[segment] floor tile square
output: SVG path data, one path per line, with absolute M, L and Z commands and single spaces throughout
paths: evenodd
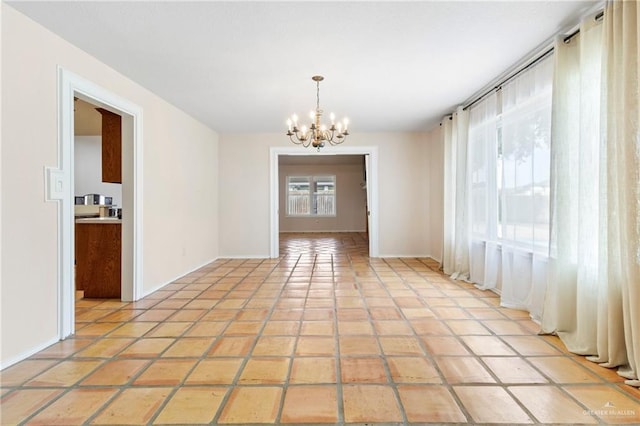
M 418 335 L 451 335 L 452 333 L 450 329 L 446 325 L 443 321 L 435 319 L 415 319 L 408 321 L 414 330 Z
M 474 422 L 481 423 L 504 423 L 508 424 L 523 423 L 533 423 L 532 419 L 524 412 L 513 398 L 503 388 L 495 386 L 485 386 L 481 387 L 473 386 L 457 386 L 453 389 L 460 399 L 462 403 L 471 416 Z
M 225 328 L 230 323 L 219 321 L 199 321 L 191 327 L 185 335 L 189 337 L 209 337 L 220 336 Z
M 555 347 L 538 336 L 503 336 L 502 339 L 519 353 L 524 356 L 537 356 L 562 355 L 562 353 Z
M 335 339 L 331 337 L 301 336 L 300 335 L 296 347 L 295 354 L 299 356 L 323 356 L 329 355 L 334 356 L 336 349 Z
M 343 336 L 350 335 L 373 335 L 374 333 L 372 325 L 369 321 L 338 321 L 338 327 L 339 335 Z
M 376 331 L 378 335 L 413 335 L 414 333 L 413 329 L 410 327 L 406 321 L 396 320 L 378 320 L 373 322 Z
M 0 384 L 4 387 L 18 386 L 56 364 L 59 360 L 38 360 L 28 359 L 7 368 L 4 370 L 0 371 Z
M 470 355 L 470 353 L 461 342 L 458 338 L 451 336 L 423 336 L 421 339 L 426 348 L 429 353 L 435 356 L 452 355 Z
M 189 359 L 183 360 L 158 360 L 154 362 L 140 375 L 134 380 L 133 384 L 139 386 L 174 386 L 180 384 L 196 363 L 197 360 Z
M 267 321 L 262 332 L 263 335 L 273 335 L 290 336 L 297 335 L 299 331 L 300 327 L 300 321 Z
M 402 315 L 398 309 L 394 307 L 374 307 L 369 309 L 370 315 L 372 319 L 377 320 L 398 320 L 402 319 Z
M 222 337 L 217 340 L 209 352 L 207 356 L 246 356 L 250 351 L 256 338 L 252 336 L 247 336 L 245 337 Z
M 214 358 L 200 361 L 197 365 L 191 372 L 185 381 L 186 384 L 193 385 L 228 385 L 232 384 L 243 362 L 243 358 Z
M 100 360 L 67 360 L 61 362 L 40 374 L 27 382 L 27 386 L 38 387 L 63 387 L 73 385 L 92 372 L 104 362 Z
M 191 322 L 165 322 L 160 324 L 155 328 L 147 334 L 147 337 L 177 337 L 183 335 L 184 333 L 192 324 Z
M 413 337 L 397 337 L 382 336 L 379 339 L 384 355 L 424 355 L 424 352 L 417 338 Z
M 346 423 L 365 422 L 403 422 L 402 415 L 393 391 L 391 387 L 382 385 L 347 385 L 343 387 L 343 396 L 344 416 Z
M 336 363 L 335 358 L 313 357 L 297 357 L 293 359 L 289 381 L 292 384 L 315 384 L 336 383 Z
M 300 335 L 326 336 L 332 336 L 334 333 L 334 325 L 333 321 L 302 321 L 300 332 Z
M 512 356 L 517 354 L 497 336 L 462 336 L 461 339 L 476 355 L 483 356 Z
M 640 424 L 640 401 L 634 399 L 616 390 L 613 393 L 610 386 L 602 385 L 590 386 L 581 385 L 577 386 L 567 386 L 563 388 L 572 396 L 588 408 L 588 412 L 594 414 L 607 424 Z
M 56 425 L 60 424 L 69 425 L 78 425 L 83 424 L 99 409 L 111 398 L 117 393 L 117 389 L 111 388 L 105 388 L 101 389 L 73 389 L 51 404 L 29 421 L 29 424 L 36 425 Z
M 253 356 L 288 356 L 292 354 L 295 346 L 296 338 L 292 336 L 265 336 L 259 338 L 252 352 Z
M 289 386 L 286 392 L 280 421 L 283 423 L 336 423 L 338 419 L 337 391 L 335 386 Z
M 247 362 L 238 380 L 238 384 L 243 385 L 270 384 L 280 384 L 285 382 L 288 377 L 290 358 L 250 358 Z
M 236 423 L 275 423 L 279 409 L 283 391 L 281 387 L 254 387 L 240 386 L 233 389 L 229 398 L 217 422 L 223 424 Z
M 219 387 L 190 387 L 188 388 L 181 388 L 174 394 L 155 420 L 153 424 L 176 424 L 180 425 L 191 424 L 208 424 L 212 422 L 228 390 L 227 388 Z
M 224 332 L 225 335 L 255 335 L 259 334 L 263 326 L 263 322 L 259 321 L 245 321 L 241 322 L 233 322 L 229 324 Z
M 92 424 L 111 425 L 117 424 L 122 425 L 139 425 L 148 423 L 171 392 L 173 388 L 165 387 L 158 387 L 146 388 L 141 387 L 126 389 L 120 394 L 93 420 Z
M 387 383 L 387 379 L 384 365 L 381 358 L 376 357 L 366 358 L 357 358 L 351 357 L 340 359 L 342 382 L 345 383 Z
M 391 373 L 392 379 L 395 383 L 434 383 L 438 384 L 443 382 L 433 364 L 427 358 L 421 357 L 387 357 L 387 361 Z
M 122 357 L 135 357 L 150 358 L 158 356 L 172 344 L 175 342 L 175 339 L 169 338 L 145 338 L 135 341 L 118 355 Z
M 548 381 L 534 368 L 522 358 L 516 357 L 483 357 L 482 360 L 497 377 L 503 383 L 548 383 Z
M 598 383 L 603 381 L 597 376 L 568 357 L 532 357 L 527 359 L 540 371 L 556 383 Z
M 18 424 L 38 410 L 60 395 L 64 391 L 61 389 L 26 389 L 22 390 L 17 390 L 7 395 L 4 395 L 0 400 L 0 405 L 2 409 L 2 413 L 1 420 L 3 424 L 10 425 Z
M 444 320 L 445 324 L 453 331 L 453 333 L 460 336 L 465 335 L 491 335 L 491 332 L 478 321 L 476 320 Z
M 345 336 L 339 338 L 340 350 L 341 356 L 366 355 L 376 355 L 380 354 L 380 349 L 378 341 L 374 336 Z
M 149 360 L 118 359 L 107 362 L 101 366 L 85 379 L 81 383 L 82 386 L 121 386 L 126 384 L 149 364 Z
M 403 385 L 398 387 L 399 395 L 408 421 L 416 423 L 467 423 L 467 419 L 456 402 L 454 398 L 446 387 L 442 386 L 431 386 Z
M 446 381 L 452 384 L 467 383 L 496 383 L 495 379 L 490 374 L 475 357 L 465 357 L 461 356 L 451 357 L 437 357 L 435 360 Z
M 535 417 L 539 422 L 557 424 L 590 424 L 597 423 L 596 419 L 582 407 L 558 388 L 554 386 L 515 386 L 508 388 L 515 396 Z
M 184 357 L 197 358 L 203 356 L 209 349 L 216 338 L 211 337 L 205 338 L 195 338 L 187 337 L 178 340 L 163 353 L 161 357 Z

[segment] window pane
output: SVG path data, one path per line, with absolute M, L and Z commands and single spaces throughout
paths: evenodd
M 297 177 L 291 176 L 287 178 L 287 215 L 308 215 L 311 213 L 310 204 L 310 177 Z
M 496 140 L 497 124 L 496 115 L 496 95 L 492 94 L 471 109 L 469 123 L 469 159 L 471 186 L 471 228 L 473 236 L 484 240 L 495 240 L 495 223 L 497 219 L 497 215 L 495 207 L 496 203 L 495 174 Z
M 320 215 L 335 215 L 336 210 L 335 207 L 335 176 L 318 176 L 314 178 L 314 185 L 315 189 L 314 194 L 313 205 L 315 214 Z
M 535 67 L 503 86 L 502 124 L 499 136 L 501 140 L 501 155 L 500 160 L 501 183 L 499 190 L 501 239 L 533 249 L 545 250 L 548 246 L 550 165 L 551 84 L 553 59 L 547 58 Z

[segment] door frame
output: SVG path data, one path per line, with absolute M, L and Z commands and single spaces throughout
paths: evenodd
M 142 208 L 143 174 L 143 119 L 142 108 L 102 87 L 59 66 L 57 71 L 58 77 L 58 164 L 59 193 L 58 238 L 58 324 L 59 338 L 64 339 L 75 332 L 75 294 L 74 271 L 75 254 L 74 187 L 74 95 L 93 103 L 130 115 L 131 126 L 123 125 L 123 129 L 130 128 L 131 135 L 132 157 L 129 163 L 131 178 L 126 188 L 123 183 L 123 200 L 126 192 L 130 191 L 131 215 L 123 218 L 123 230 L 130 229 L 127 233 L 123 232 L 123 274 L 126 274 L 123 281 L 122 301 L 134 301 L 143 296 L 143 229 L 142 224 L 143 212 Z M 125 258 L 125 253 L 130 253 L 129 258 Z M 127 167 L 123 160 L 123 171 Z
M 335 146 L 328 150 L 319 152 L 303 150 L 298 147 L 270 147 L 270 258 L 279 258 L 279 155 L 364 155 L 369 162 L 369 176 L 367 176 L 367 188 L 369 223 L 369 257 L 379 257 L 378 192 L 378 148 L 374 146 Z

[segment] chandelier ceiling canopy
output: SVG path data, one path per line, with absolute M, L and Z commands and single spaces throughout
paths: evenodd
M 331 124 L 327 127 L 327 125 L 321 123 L 323 112 L 320 108 L 319 103 L 319 84 L 325 77 L 317 75 L 312 77 L 312 80 L 316 82 L 316 110 L 309 113 L 311 123 L 308 127 L 304 124 L 300 129 L 298 126 L 298 117 L 295 113 L 287 121 L 287 125 L 288 129 L 286 134 L 293 143 L 307 147 L 311 146 L 320 150 L 327 142 L 332 145 L 342 144 L 349 134 L 348 129 L 349 120 L 345 118 L 340 122 L 335 123 L 335 115 L 331 112 L 330 117 Z

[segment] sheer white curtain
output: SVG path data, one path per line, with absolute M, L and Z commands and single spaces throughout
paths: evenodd
M 553 81 L 553 57 L 549 56 L 502 86 L 502 111 L 501 136 L 502 144 L 500 152 L 501 168 L 499 237 L 502 241 L 501 264 L 502 283 L 501 306 L 530 311 L 533 319 L 540 319 L 546 286 L 549 230 L 550 141 L 551 137 L 551 101 Z
M 618 372 L 629 379 L 628 383 L 637 386 L 640 346 L 640 137 L 638 125 L 640 118 L 638 80 L 639 19 L 636 2 L 616 2 L 606 4 L 604 26 L 589 18 L 582 23 L 580 33 L 567 44 L 560 40 L 556 43 L 556 55 L 553 106 L 550 274 L 542 321 L 542 332 L 556 332 L 572 352 L 591 356 L 591 360 L 609 367 L 621 367 Z
M 503 85 L 500 92 L 489 95 L 470 109 L 469 122 L 469 171 L 471 186 L 470 221 L 472 233 L 471 254 L 471 279 L 480 289 L 493 289 L 501 293 L 501 306 L 528 310 L 534 319 L 540 319 L 547 278 L 548 231 L 551 100 L 553 60 L 548 56 Z
M 455 279 L 469 280 L 469 249 L 470 245 L 469 228 L 469 180 L 467 170 L 468 122 L 468 112 L 459 106 L 450 119 L 448 117 L 443 120 L 444 155 L 445 159 L 444 172 L 444 240 L 442 268 L 445 273 L 450 275 Z
M 470 269 L 470 280 L 477 283 L 477 287 L 484 290 L 495 289 L 499 286 L 501 263 L 501 246 L 497 242 L 497 220 L 498 216 L 497 187 L 497 171 L 498 133 L 498 97 L 495 91 L 469 109 L 469 169 L 471 184 L 471 230 L 472 235 Z

